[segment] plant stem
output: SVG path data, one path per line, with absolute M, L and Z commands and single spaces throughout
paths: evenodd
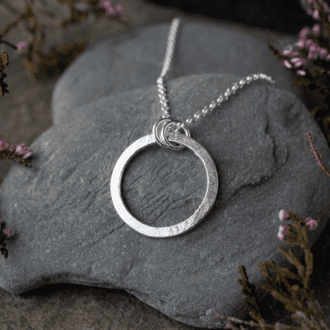
M 3 41 L 0 37 L 0 45 L 2 43 L 7 45 L 13 48 L 13 49 L 17 50 L 17 46 L 14 45 L 4 40 Z

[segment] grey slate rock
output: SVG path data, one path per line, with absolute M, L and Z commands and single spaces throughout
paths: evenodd
M 171 22 L 167 23 L 147 26 L 128 31 L 117 37 L 109 37 L 85 50 L 66 70 L 57 81 L 52 98 L 53 124 L 65 122 L 66 115 L 80 106 L 113 94 L 131 90 L 145 86 L 157 86 L 156 82 L 161 73 L 165 56 Z M 293 76 L 273 54 L 268 48 L 267 44 L 249 34 L 211 23 L 192 22 L 181 18 L 177 38 L 176 47 L 167 77 L 173 79 L 193 74 L 221 73 L 245 76 L 256 73 L 264 73 L 272 77 L 276 82 L 275 87 L 289 91 L 302 99 L 300 87 L 292 85 Z
M 279 250 L 277 246 L 289 246 L 276 238 L 281 223 L 277 216 L 281 209 L 295 212 L 302 218 L 321 219 L 318 228 L 307 233 L 313 246 L 329 219 L 330 179 L 317 165 L 305 133 L 309 131 L 325 163 L 329 163 L 330 155 L 326 140 L 314 119 L 297 97 L 263 80 L 258 80 L 244 87 L 215 110 L 190 126 L 191 136 L 209 152 L 218 170 L 219 190 L 214 206 L 206 218 L 190 232 L 173 238 L 157 239 L 141 235 L 126 225 L 116 212 L 110 194 L 110 179 L 115 163 L 126 148 L 139 138 L 151 133 L 154 123 L 161 118 L 160 106 L 155 85 L 105 97 L 70 111 L 65 122 L 54 126 L 40 136 L 29 148 L 33 150 L 32 169 L 14 163 L 0 188 L 0 217 L 5 223 L 5 227 L 14 227 L 14 236 L 6 241 L 9 254 L 8 259 L 0 258 L 0 286 L 8 292 L 19 294 L 46 284 L 59 283 L 70 283 L 124 290 L 175 320 L 193 326 L 205 328 L 219 328 L 225 325 L 224 321 L 215 317 L 216 313 L 240 318 L 247 317 L 248 311 L 242 303 L 247 298 L 241 294 L 239 264 L 246 267 L 250 282 L 259 288 L 266 283 L 256 263 L 272 260 L 278 265 L 294 270 Z M 137 154 L 126 167 L 122 183 L 122 192 L 125 203 L 133 216 L 146 224 L 157 227 L 173 225 L 187 219 L 200 205 L 206 189 L 206 176 L 202 163 L 189 149 L 177 152 L 154 145 Z M 167 82 L 172 120 L 184 120 L 215 99 L 244 76 L 214 74 L 184 76 Z M 291 246 L 299 257 L 304 257 L 302 248 Z

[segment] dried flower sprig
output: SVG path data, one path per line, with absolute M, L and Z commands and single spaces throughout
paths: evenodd
M 264 263 L 257 263 L 268 284 L 261 286 L 263 290 L 270 292 L 273 297 L 281 302 L 289 312 L 294 313 L 291 317 L 297 322 L 303 324 L 303 326 L 309 325 L 311 329 L 325 329 L 329 330 L 326 325 L 324 315 L 319 304 L 313 297 L 314 291 L 310 291 L 308 286 L 310 277 L 313 271 L 313 255 L 310 250 L 308 237 L 306 228 L 313 230 L 317 227 L 320 220 L 314 220 L 310 218 L 302 219 L 298 219 L 297 215 L 290 211 L 281 210 L 278 215 L 281 222 L 292 218 L 295 223 L 287 225 L 281 225 L 277 238 L 284 241 L 290 245 L 298 245 L 304 249 L 306 266 L 302 265 L 299 259 L 293 250 L 288 251 L 283 247 L 279 247 L 280 252 L 286 256 L 287 260 L 297 268 L 298 274 L 293 273 L 287 269 L 278 266 L 272 261 Z M 227 319 L 227 323 L 225 328 L 238 329 L 233 326 L 232 322 L 234 322 L 264 329 L 268 328 L 277 329 L 301 329 L 296 327 L 283 325 L 277 322 L 275 326 L 267 324 L 261 315 L 255 285 L 249 282 L 245 267 L 243 265 L 239 266 L 242 279 L 237 281 L 242 287 L 241 293 L 248 297 L 253 303 L 243 302 L 250 310 L 249 315 L 257 322 L 251 321 L 243 321 L 236 318 L 223 316 L 217 313 L 216 317 Z M 296 284 L 291 286 L 286 278 L 301 282 L 303 287 L 301 287 Z M 272 268 L 277 276 L 274 280 L 270 274 L 268 268 Z M 303 306 L 306 300 L 307 306 Z M 308 315 L 312 320 L 307 319 Z M 297 232 L 292 232 L 294 228 Z
M 26 162 L 26 159 L 32 156 L 33 152 L 34 151 L 29 151 L 27 145 L 26 147 L 25 143 L 18 145 L 11 145 L 6 141 L 0 139 L 0 158 L 8 160 L 9 159 L 22 164 L 27 167 L 32 168 L 33 166 L 29 163 Z M 2 137 L 1 134 L 0 137 Z
M 297 42 L 290 46 L 290 48 L 282 51 L 277 50 L 274 46 L 268 43 L 268 47 L 273 53 L 293 75 L 296 80 L 293 84 L 301 87 L 304 92 L 304 103 L 320 126 L 326 138 L 329 145 L 330 145 L 330 86 L 330 9 L 328 5 L 321 0 L 308 0 L 308 14 L 318 21 L 311 29 L 306 27 L 301 30 Z
M 23 56 L 23 63 L 29 79 L 34 83 L 38 83 L 37 75 L 43 75 L 47 77 L 53 77 L 62 73 L 65 69 L 87 46 L 87 42 L 73 43 L 66 46 L 52 47 L 49 55 L 45 54 L 41 51 L 41 47 L 45 40 L 45 30 L 43 25 L 39 24 L 34 12 L 33 4 L 35 0 L 31 0 L 31 3 L 25 5 L 25 10 L 15 21 L 8 25 L 0 35 L 0 42 L 16 50 L 21 51 L 26 48 L 27 52 Z M 120 15 L 124 12 L 122 7 L 119 5 L 114 8 L 110 1 L 102 1 L 100 5 L 98 0 L 86 0 L 78 3 L 74 0 L 57 0 L 62 4 L 67 4 L 71 11 L 71 16 L 59 24 L 58 28 L 64 29 L 69 25 L 85 21 L 90 13 L 94 13 L 97 17 L 105 17 L 122 24 L 127 27 L 131 28 L 130 24 L 122 19 Z M 6 34 L 21 22 L 27 23 L 27 32 L 32 36 L 33 40 L 28 44 L 24 41 L 19 42 L 16 46 L 3 39 Z M 9 93 L 7 84 L 3 80 L 6 76 L 3 72 L 4 65 L 8 65 L 8 53 L 0 53 L 0 96 Z M 53 14 L 47 11 L 38 9 L 38 13 L 46 14 L 51 17 Z
M 304 250 L 306 266 L 303 266 L 293 250 L 288 251 L 283 247 L 279 247 L 280 252 L 286 256 L 287 260 L 297 268 L 299 274 L 295 274 L 288 270 L 282 267 L 276 266 L 274 262 L 257 263 L 268 284 L 262 286 L 262 289 L 270 292 L 273 297 L 283 303 L 286 309 L 292 313 L 291 318 L 302 325 L 304 329 L 330 330 L 325 323 L 325 318 L 319 303 L 313 298 L 314 292 L 309 290 L 309 279 L 313 272 L 313 255 L 310 250 L 306 227 L 313 231 L 318 225 L 319 219 L 315 220 L 311 218 L 299 219 L 297 215 L 292 212 L 287 212 L 283 209 L 279 213 L 280 222 L 290 219 L 294 220 L 293 224 L 280 225 L 277 239 L 285 241 L 288 245 L 298 245 Z M 217 313 L 216 317 L 227 319 L 226 328 L 237 330 L 231 322 L 234 322 L 264 329 L 266 328 L 295 330 L 300 328 L 289 326 L 276 322 L 275 326 L 266 324 L 261 315 L 258 304 L 259 298 L 254 284 L 249 283 L 245 267 L 242 264 L 239 268 L 243 280 L 237 280 L 242 287 L 241 293 L 248 297 L 253 303 L 244 302 L 244 305 L 250 309 L 249 315 L 259 323 L 252 321 L 247 322 L 231 317 L 223 316 Z M 304 133 L 309 139 L 311 149 L 317 161 L 317 165 L 330 177 L 330 173 L 321 162 L 322 154 L 318 157 L 317 150 L 314 146 L 310 133 L 308 131 Z M 285 277 L 301 282 L 304 288 L 302 288 L 295 284 L 291 286 Z M 267 268 L 272 268 L 276 275 L 275 281 L 271 276 Z M 307 307 L 302 303 L 306 302 Z M 294 228 L 297 232 L 292 232 Z M 286 292 L 282 289 L 286 287 Z M 244 329 L 241 324 L 240 329 Z M 309 321 L 308 317 L 312 318 Z
M 24 12 L 12 23 L 8 25 L 0 35 L 0 42 L 16 50 L 20 51 L 27 48 L 27 52 L 23 57 L 23 62 L 29 78 L 34 82 L 38 82 L 34 74 L 40 71 L 49 76 L 61 73 L 84 49 L 87 43 L 74 44 L 70 46 L 61 46 L 56 49 L 53 48 L 50 55 L 46 55 L 41 52 L 39 47 L 44 41 L 45 36 L 44 29 L 38 22 L 34 14 L 33 5 L 34 0 L 29 4 L 20 3 L 25 6 Z M 109 17 L 131 28 L 131 25 L 121 19 L 119 15 L 123 13 L 123 9 L 119 4 L 115 9 L 112 5 L 110 1 L 102 1 L 98 8 L 98 0 L 87 0 L 87 3 L 78 3 L 73 0 L 57 0 L 63 4 L 68 4 L 71 10 L 71 17 L 61 23 L 60 27 L 64 30 L 68 25 L 80 22 L 87 18 L 89 12 L 93 12 L 99 17 L 105 16 Z M 33 155 L 33 151 L 28 150 L 28 148 L 24 143 L 19 145 L 11 145 L 6 141 L 0 139 L 0 158 L 12 160 L 30 168 L 34 167 L 25 160 Z M 26 21 L 30 24 L 28 30 L 33 36 L 33 40 L 29 45 L 24 41 L 19 42 L 16 46 L 2 39 L 9 31 L 20 23 Z M 8 92 L 8 85 L 3 81 L 7 74 L 3 73 L 5 66 L 9 64 L 9 57 L 7 52 L 0 53 L 0 95 L 3 95 Z M 10 228 L 5 230 L 0 230 L 0 251 L 5 258 L 9 257 L 4 240 L 14 234 L 13 229 Z M 52 16 L 49 12 L 41 10 L 37 10 L 39 12 Z M 84 5 L 89 5 L 91 9 L 85 6 Z

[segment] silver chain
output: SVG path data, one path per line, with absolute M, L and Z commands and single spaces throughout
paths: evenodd
M 160 101 L 163 114 L 161 118 L 170 118 L 168 102 L 166 95 L 167 93 L 166 88 L 164 84 L 164 78 L 168 71 L 170 66 L 171 60 L 174 50 L 176 38 L 176 35 L 180 21 L 178 18 L 175 18 L 172 23 L 170 29 L 166 53 L 162 71 L 160 76 L 157 80 Z M 227 89 L 223 96 L 221 94 L 217 100 L 212 101 L 210 105 L 204 107 L 204 109 L 198 111 L 192 116 L 185 121 L 185 123 L 181 123 L 174 131 L 177 132 L 180 128 L 187 127 L 193 122 L 213 111 L 215 107 L 220 105 L 224 101 L 228 100 L 228 98 L 231 94 L 235 94 L 237 90 L 242 88 L 245 84 L 249 84 L 253 81 L 260 79 L 264 79 L 272 83 L 276 82 L 270 77 L 264 74 L 260 73 L 258 74 L 253 74 L 239 81 L 239 83 L 235 83 L 232 87 Z

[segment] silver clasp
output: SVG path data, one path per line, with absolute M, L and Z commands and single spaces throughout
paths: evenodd
M 191 137 L 190 132 L 186 126 L 185 125 L 181 126 L 179 126 L 183 124 L 178 121 L 171 121 L 171 119 L 167 118 L 163 118 L 154 124 L 153 129 L 153 133 L 155 137 L 157 144 L 162 147 L 177 151 L 182 150 L 186 147 L 185 146 L 177 144 L 178 143 L 172 143 L 168 141 L 169 135 L 169 131 L 176 133 L 181 129 L 185 130 L 185 135 Z M 158 129 L 158 128 L 160 125 L 160 133 Z

